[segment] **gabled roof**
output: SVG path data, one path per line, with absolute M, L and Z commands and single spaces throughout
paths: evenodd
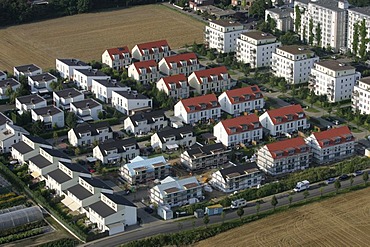
M 33 111 L 38 115 L 44 116 L 49 115 L 53 116 L 54 115 L 61 113 L 63 113 L 63 111 L 58 108 L 54 106 L 47 106 L 45 107 L 34 109 L 31 110 Z
M 111 194 L 107 193 L 101 193 L 104 195 L 108 198 L 115 203 L 120 205 L 124 205 L 134 207 L 136 207 L 136 205 L 132 203 L 132 202 L 128 200 L 124 197 L 123 196 L 116 193 Z
M 296 120 L 300 119 L 304 119 L 307 117 L 306 116 L 301 106 L 302 105 L 289 105 L 291 106 L 287 106 L 276 109 L 266 111 L 268 115 L 272 121 L 274 125 L 279 124 L 286 122 L 296 121 Z M 302 118 L 297 115 L 299 114 L 301 113 L 303 114 Z M 281 119 L 280 123 L 277 119 Z M 290 121 L 289 117 L 291 117 Z
M 149 53 L 153 53 L 153 48 L 158 48 L 159 50 L 159 52 L 163 52 L 163 48 L 161 47 L 165 47 L 167 46 L 170 51 L 170 48 L 166 40 L 160 40 L 158 41 L 149 42 L 145 43 L 137 44 L 137 46 L 142 55 L 144 55 L 143 49 L 144 50 L 149 50 Z
M 177 193 L 181 191 L 186 191 L 186 190 L 195 188 L 201 186 L 196 177 L 190 177 L 178 180 L 171 177 L 168 177 L 161 181 L 161 184 L 155 186 L 154 188 L 157 188 L 160 194 L 164 196 L 173 193 Z
M 57 60 L 58 60 L 65 64 L 69 66 L 90 66 L 84 62 L 77 59 L 71 58 L 62 59 L 58 58 Z
M 25 65 L 22 65 L 13 67 L 19 72 L 24 72 L 22 73 L 33 72 L 39 70 L 40 70 L 42 69 L 38 66 L 34 64 L 29 64 Z
M 183 53 L 177 55 L 166 57 L 163 58 L 169 68 L 172 68 L 172 64 L 174 63 L 177 64 L 177 67 L 183 67 L 182 61 L 186 63 L 186 66 L 194 64 L 192 62 L 192 61 L 196 61 L 198 64 L 198 59 L 195 53 Z
M 181 82 L 185 82 L 187 86 L 189 85 L 187 79 L 184 74 L 177 74 L 179 75 L 175 75 L 164 77 L 162 78 L 165 84 L 169 91 L 170 89 L 171 91 L 171 86 L 169 85 L 175 84 L 177 89 L 182 87 L 180 83 Z
M 101 106 L 103 106 L 95 100 L 90 98 L 91 99 L 86 99 L 81 101 L 73 102 L 71 102 L 72 105 L 78 109 L 89 109 Z
M 183 99 L 180 101 L 184 107 L 187 113 L 201 111 L 220 107 L 220 105 L 217 98 L 215 94 L 206 94 L 208 95 L 204 95 L 185 99 Z
M 180 134 L 193 133 L 193 128 L 190 126 L 184 126 L 179 128 L 175 128 L 168 126 L 160 130 L 156 133 L 160 139 L 162 143 L 165 143 L 164 138 L 170 137 L 173 136 L 175 137 L 175 140 L 179 140 L 183 139 L 182 135 Z
M 56 169 L 56 170 L 49 172 L 47 175 L 56 181 L 60 184 L 64 183 L 72 179 L 70 178 L 72 177 L 70 177 L 61 170 L 60 169 Z
M 193 156 L 195 158 L 207 155 L 210 155 L 215 153 L 224 152 L 227 150 L 223 144 L 221 143 L 217 143 L 208 145 L 201 146 L 199 145 L 195 146 L 195 145 L 190 148 L 190 149 L 185 152 L 187 152 L 189 156 Z
M 240 133 L 262 128 L 262 125 L 260 124 L 258 116 L 255 114 L 250 114 L 248 115 L 243 115 L 235 118 L 223 120 L 221 122 L 228 135 L 238 134 Z
M 60 151 L 55 149 L 51 149 L 43 147 L 40 148 L 50 155 L 57 158 L 61 158 L 65 159 L 70 160 L 70 157 L 65 154 L 64 153 Z
M 252 85 L 254 86 L 250 86 L 236 89 L 230 90 L 228 90 L 225 92 L 228 97 L 231 104 L 237 104 L 242 102 L 249 101 L 257 99 L 263 98 L 263 96 L 258 86 L 256 85 Z M 256 97 L 257 92 L 259 95 L 259 97 Z
M 134 115 L 130 116 L 129 117 L 134 126 L 138 127 L 137 126 L 137 122 L 147 121 L 147 124 L 151 124 L 154 123 L 154 118 L 164 117 L 165 120 L 166 118 L 166 117 L 164 113 L 164 110 L 156 110 L 158 111 L 142 112 L 136 112 Z
M 228 78 L 230 78 L 230 76 L 225 66 L 219 66 L 221 67 L 217 67 L 203 70 L 193 72 L 197 78 L 198 82 L 198 83 L 202 84 L 202 82 L 201 78 L 202 78 L 206 77 L 209 83 L 213 81 L 212 76 L 217 76 L 218 80 L 223 80 L 222 74 L 227 74 Z
M 8 78 L 10 79 L 0 80 L 0 87 L 2 88 L 6 87 L 10 86 L 8 87 L 13 87 L 17 85 L 21 85 L 19 84 L 21 83 L 16 80 L 12 78 Z
M 109 76 L 102 72 L 96 69 L 82 69 L 78 68 L 73 70 L 77 71 L 86 76 L 102 76 L 109 77 Z
M 116 149 L 118 153 L 122 153 L 125 152 L 125 147 L 130 147 L 134 145 L 136 149 L 139 149 L 136 139 L 132 137 L 133 138 L 121 139 L 117 140 L 113 139 L 109 139 L 98 145 L 98 147 L 103 155 L 104 156 L 106 156 L 106 151 Z
M 78 125 L 74 128 L 73 129 L 74 132 L 77 138 L 77 139 L 81 139 L 81 134 L 84 133 L 89 133 L 90 131 L 90 135 L 93 136 L 99 135 L 98 130 L 108 128 L 108 132 L 112 132 L 112 130 L 108 122 L 99 122 L 93 124 L 85 123 Z
M 249 163 L 233 166 L 219 170 L 225 182 L 228 178 L 230 178 L 238 176 L 247 175 L 252 173 L 259 172 L 257 164 L 254 162 L 250 162 L 252 163 Z
M 110 56 L 111 59 L 114 60 L 114 56 L 117 55 L 119 55 L 119 59 L 123 59 L 125 54 L 128 53 L 130 54 L 130 49 L 129 51 L 128 46 L 122 46 L 124 47 L 110 48 L 106 50 Z
M 88 206 L 89 208 L 95 212 L 100 216 L 103 218 L 105 218 L 117 212 L 114 210 L 103 202 L 104 201 L 98 201 Z
M 305 141 L 303 137 L 296 137 L 298 138 L 294 138 L 276 142 L 268 144 L 266 144 L 266 148 L 268 149 L 270 153 L 273 158 L 280 158 L 293 155 L 300 153 L 305 153 L 309 152 L 309 148 Z
M 136 157 L 138 161 L 132 160 L 134 161 L 130 163 L 126 163 L 124 166 L 129 172 L 130 175 L 133 176 L 135 175 L 135 170 L 140 169 L 147 170 L 145 171 L 151 172 L 149 171 L 154 171 L 154 167 L 162 166 L 169 166 L 168 162 L 167 162 L 163 156 L 157 156 L 159 157 L 141 159 L 140 161 L 138 157 Z
M 83 200 L 89 197 L 93 196 L 93 194 L 82 186 L 83 185 L 77 184 L 67 189 L 72 195 L 76 196 L 79 200 Z
M 83 95 L 83 93 L 74 88 L 66 88 L 68 89 L 64 89 L 59 91 L 53 92 L 61 98 L 73 97 L 71 98 L 73 98 L 80 95 Z
M 49 73 L 42 73 L 42 74 L 30 76 L 28 77 L 30 78 L 34 81 L 47 81 L 56 80 L 57 78 L 53 75 Z
M 133 63 L 133 65 L 138 73 L 141 74 L 141 69 L 146 69 L 146 73 L 152 73 L 152 69 L 153 67 L 157 69 L 158 64 L 157 63 L 155 60 L 149 60 L 145 61 L 142 61 Z
M 41 154 L 37 155 L 29 159 L 29 161 L 33 163 L 40 169 L 44 168 L 52 164 L 51 162 L 41 155 L 39 155 Z
M 352 133 L 348 127 L 349 126 L 341 126 L 343 127 L 334 128 L 324 131 L 320 132 L 316 132 L 312 134 L 314 137 L 318 142 L 321 148 L 322 147 L 326 147 L 334 145 L 338 145 L 342 143 L 350 141 L 354 141 L 355 139 L 352 134 Z M 325 146 L 324 143 L 328 143 Z
M 29 95 L 17 97 L 17 100 L 22 104 L 36 104 L 42 102 L 46 102 L 46 100 L 39 95 L 37 94 L 33 95 Z

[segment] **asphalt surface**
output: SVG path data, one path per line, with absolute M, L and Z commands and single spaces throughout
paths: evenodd
M 116 246 L 135 240 L 163 233 L 172 233 L 200 226 L 204 226 L 203 219 L 199 219 L 178 221 L 174 220 L 166 221 L 156 221 L 138 226 L 128 227 L 126 232 L 84 244 L 83 246 L 99 247 Z M 278 199 L 278 203 L 277 207 L 287 205 L 289 204 L 289 192 L 284 192 L 276 195 Z M 311 185 L 308 198 L 320 196 L 321 193 L 319 183 Z M 263 198 L 264 203 L 260 204 L 260 212 L 269 210 L 273 208 L 270 202 L 272 196 Z M 256 214 L 255 202 L 250 202 L 244 209 L 244 216 Z M 226 211 L 225 221 L 239 218 L 235 210 L 229 211 Z M 303 192 L 293 194 L 293 203 L 304 200 Z M 210 216 L 210 224 L 217 223 L 221 223 L 223 219 L 219 216 Z M 331 185 L 324 186 L 323 193 L 335 192 L 334 184 L 329 184 Z M 353 185 L 357 185 L 363 183 L 362 176 L 354 177 L 354 181 Z M 350 187 L 350 180 L 341 181 L 341 189 Z

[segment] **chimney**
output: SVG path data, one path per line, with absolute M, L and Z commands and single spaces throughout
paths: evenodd
M 88 108 L 90 108 L 90 105 L 88 101 L 86 104 L 87 109 Z
M 34 104 L 34 98 L 31 98 L 30 102 L 33 104 Z
M 68 94 L 69 97 L 72 97 L 72 93 L 70 91 Z
M 32 70 L 31 69 L 31 67 L 28 67 L 28 71 Z
M 48 115 L 51 115 L 51 111 L 50 108 L 47 112 Z

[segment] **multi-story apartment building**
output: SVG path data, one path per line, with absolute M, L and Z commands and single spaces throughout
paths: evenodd
M 45 107 L 34 109 L 32 109 L 31 112 L 32 121 L 40 121 L 44 124 L 45 128 L 46 129 L 50 130 L 51 129 L 55 126 L 59 128 L 63 128 L 65 124 L 64 119 L 64 112 L 58 108 L 54 106 L 47 106 Z
M 34 64 L 26 64 L 28 65 L 23 65 L 14 67 L 14 75 L 19 81 L 21 75 L 26 77 L 36 75 L 38 75 L 42 73 L 42 69 L 38 66 Z
M 99 123 L 92 124 L 84 123 L 77 126 L 69 131 L 68 132 L 68 140 L 71 145 L 75 147 L 80 146 L 91 145 L 95 143 L 95 142 L 100 143 L 109 139 L 113 138 L 113 132 L 110 126 L 107 122 L 97 122 Z
M 99 79 L 103 80 L 110 79 L 110 76 L 107 75 L 100 71 L 96 69 L 82 69 L 78 68 L 73 70 L 73 79 L 76 85 L 84 90 L 92 91 L 91 90 L 92 86 L 92 80 L 95 79 Z
M 217 143 L 213 144 L 203 145 L 199 143 L 195 144 L 181 154 L 181 163 L 185 166 L 192 170 L 203 169 L 210 167 L 222 165 L 229 161 L 228 155 L 231 150 L 226 148 L 222 143 Z
M 311 37 L 313 44 L 321 47 L 328 48 L 338 51 L 340 48 L 347 47 L 347 10 L 349 6 L 347 0 L 318 0 L 314 1 L 300 0 L 294 1 L 294 7 L 298 6 L 300 13 L 299 15 L 301 20 L 299 27 L 299 30 L 295 30 L 300 36 L 303 41 L 310 43 L 310 32 L 312 32 Z M 319 43 L 317 37 L 317 30 L 321 30 Z M 294 15 L 294 24 L 297 20 L 297 13 L 295 10 Z M 310 30 L 310 23 L 312 23 L 312 30 Z
M 355 67 L 346 64 L 335 60 L 326 60 L 314 64 L 314 66 L 311 70 L 310 79 L 309 85 L 312 91 L 317 95 L 327 95 L 328 101 L 332 103 L 339 102 L 343 100 L 351 99 L 353 89 L 356 81 L 360 79 L 361 75 L 360 73 L 356 71 Z
M 158 111 L 144 112 L 138 112 L 131 116 L 127 117 L 124 121 L 124 130 L 128 133 L 132 133 L 136 135 L 144 135 L 150 132 L 155 132 L 162 129 L 168 125 L 168 121 L 165 115 L 164 110 L 156 110 Z
M 91 99 L 86 99 L 81 101 L 75 102 L 71 102 L 70 105 L 70 112 L 73 112 L 80 119 L 84 121 L 100 120 L 99 119 L 99 113 L 103 111 L 102 105 L 95 100 Z
M 279 175 L 306 169 L 309 167 L 310 161 L 310 154 L 311 156 L 310 148 L 305 142 L 304 137 L 299 137 L 267 144 L 260 148 L 257 153 L 257 163 L 259 168 L 263 171 L 271 175 Z
M 120 174 L 129 184 L 134 185 L 143 183 L 152 182 L 157 179 L 162 179 L 166 177 L 170 174 L 170 165 L 163 156 L 156 157 L 152 158 L 146 158 L 138 156 L 129 163 L 126 164 L 120 167 Z
M 198 94 L 203 95 L 212 92 L 221 92 L 229 89 L 237 83 L 232 81 L 230 76 L 225 66 L 220 66 L 222 67 L 217 67 L 204 70 L 197 71 L 192 73 L 188 78 L 188 82 L 191 87 L 195 89 Z
M 217 139 L 219 141 L 224 145 L 228 147 L 239 145 L 249 144 L 253 141 L 260 141 L 263 137 L 263 131 L 262 126 L 256 114 L 251 114 L 249 115 L 244 115 L 230 119 L 223 120 L 216 124 L 213 130 L 213 134 Z
M 54 90 L 53 95 L 53 101 L 55 106 L 60 108 L 64 110 L 68 110 L 70 107 L 70 103 L 77 102 L 84 100 L 84 94 L 76 89 L 74 88 L 69 88 L 67 89 L 62 90 L 55 92 Z
M 319 164 L 332 162 L 340 160 L 355 154 L 355 139 L 347 125 L 342 127 L 334 128 L 324 131 L 320 132 L 316 132 L 312 134 L 308 137 L 306 139 L 307 144 L 310 146 L 312 153 L 312 157 L 314 162 Z
M 185 126 L 178 128 L 174 128 L 168 126 L 161 130 L 160 130 L 153 135 L 151 137 L 151 146 L 154 148 L 160 148 L 161 150 L 165 150 L 170 149 L 168 150 L 178 149 L 179 147 L 180 146 L 185 147 L 189 147 L 195 144 L 196 142 L 196 136 L 194 135 L 193 128 L 189 126 Z
M 114 79 L 101 80 L 95 79 L 93 80 L 92 81 L 92 92 L 97 99 L 106 103 L 111 103 L 112 96 L 112 92 L 115 91 L 131 91 L 131 88 L 123 85 L 122 83 L 118 82 Z
M 160 72 L 158 69 L 158 65 L 156 61 L 154 60 L 146 60 L 148 61 L 135 62 L 128 67 L 128 75 L 129 77 L 134 79 L 143 84 L 148 84 L 153 82 L 157 82 L 160 78 Z
M 40 94 L 51 92 L 52 90 L 51 85 L 51 83 L 56 82 L 57 82 L 57 77 L 49 73 L 41 73 L 43 74 L 33 75 L 28 77 L 28 85 L 29 85 L 31 89 L 31 93 L 33 94 L 42 93 Z
M 293 20 L 293 16 L 294 12 L 293 8 L 287 7 L 279 7 L 281 8 L 276 8 L 266 9 L 265 12 L 265 20 L 267 23 L 268 17 L 268 16 L 276 22 L 276 29 L 285 32 L 293 30 L 294 23 Z
M 277 109 L 269 110 L 262 114 L 259 118 L 262 126 L 268 130 L 272 136 L 276 136 L 283 135 L 286 133 L 291 133 L 296 131 L 300 131 L 309 128 L 310 126 L 307 122 L 306 116 L 301 106 L 302 105 L 289 105 L 291 106 L 282 107 Z
M 276 49 L 276 51 L 272 53 L 271 68 L 274 75 L 278 77 L 282 77 L 286 79 L 287 83 L 294 84 L 307 83 L 309 79 L 309 74 L 315 63 L 319 61 L 319 57 L 308 47 L 295 45 L 291 45 L 287 46 L 282 46 Z
M 353 44 L 354 30 L 354 26 L 356 23 L 360 26 L 362 23 L 362 21 L 365 21 L 365 24 L 367 31 L 366 39 L 370 39 L 370 6 L 365 6 L 367 7 L 349 8 L 348 11 L 348 46 L 347 46 L 350 51 L 353 52 Z M 366 49 L 367 52 L 370 52 L 370 42 L 367 42 Z M 362 41 L 360 37 L 360 32 L 358 32 L 360 45 Z
M 110 164 L 114 163 L 121 162 L 125 163 L 137 157 L 140 153 L 140 149 L 135 138 L 128 138 L 122 139 L 117 140 L 113 139 L 109 139 L 100 144 L 93 149 L 93 156 L 99 160 L 104 164 Z
M 276 37 L 270 34 L 259 31 L 250 31 L 241 34 L 236 41 L 236 57 L 237 61 L 250 64 L 251 68 L 265 67 L 269 67 L 271 64 L 272 53 L 282 44 L 277 41 Z
M 186 77 L 182 74 L 177 74 L 179 75 L 175 75 L 161 78 L 156 84 L 158 90 L 163 91 L 170 97 L 175 99 L 179 99 L 188 98 L 189 96 L 189 85 Z
M 352 95 L 352 107 L 353 111 L 359 111 L 361 115 L 362 114 L 370 114 L 370 77 L 364 77 L 366 78 L 361 78 L 358 82 L 354 87 Z
M 199 70 L 200 70 L 200 65 L 198 61 L 198 59 L 195 53 L 183 53 L 181 54 L 175 55 L 167 57 L 165 57 L 158 63 L 158 67 L 160 72 L 166 75 L 172 75 L 183 74 L 187 76 L 188 76 L 193 72 Z
M 170 56 L 171 54 L 171 50 L 166 40 L 162 40 L 158 41 L 150 42 L 146 43 L 138 44 L 133 48 L 131 53 L 133 58 L 137 60 L 142 61 L 154 60 L 158 62 L 164 57 Z
M 151 202 L 157 205 L 166 205 L 172 207 L 180 206 L 184 205 L 189 204 L 189 200 L 193 198 L 200 199 L 202 196 L 202 186 L 195 177 L 190 177 L 179 180 L 169 176 L 163 180 L 157 185 L 150 189 L 149 197 Z
M 253 187 L 257 187 L 261 184 L 262 180 L 262 174 L 259 170 L 257 165 L 254 161 L 250 163 L 236 165 L 234 164 L 231 166 L 217 171 L 212 174 L 212 177 L 209 183 L 213 186 L 217 188 L 226 193 L 230 193 L 236 191 L 247 189 Z
M 234 52 L 236 45 L 236 40 L 239 36 L 244 30 L 243 24 L 236 22 L 229 21 L 225 20 L 214 20 L 209 22 L 209 26 L 206 26 L 204 35 L 205 39 L 205 43 L 208 44 L 208 47 L 217 49 L 218 52 L 225 53 Z
M 66 79 L 73 80 L 73 73 L 74 69 L 92 69 L 92 67 L 84 62 L 77 59 L 72 58 L 70 59 L 62 59 L 58 58 L 60 59 L 56 59 L 56 69 L 59 73 L 61 77 Z
M 10 78 L 8 79 L 0 80 L 0 99 L 8 99 L 9 97 L 7 93 L 7 90 L 15 91 L 22 85 L 18 81 L 12 78 Z
M 250 112 L 255 110 L 259 110 L 263 108 L 265 103 L 262 93 L 257 85 L 250 86 L 231 90 L 224 91 L 218 98 L 222 110 L 234 116 L 238 116 L 245 112 Z
M 120 70 L 124 68 L 125 68 L 131 64 L 131 55 L 130 51 L 127 46 L 123 46 L 125 47 L 110 48 L 104 51 L 102 55 L 102 63 L 103 63 L 116 70 Z
M 148 110 L 152 109 L 152 99 L 151 99 L 144 95 L 139 93 L 136 92 L 138 91 L 113 91 L 112 94 L 112 106 L 119 111 L 126 115 L 131 115 L 138 111 L 141 111 Z
M 184 123 L 189 124 L 193 124 L 199 121 L 205 122 L 211 120 L 217 121 L 221 116 L 221 108 L 219 103 L 215 94 L 209 94 L 180 100 L 174 107 L 174 115 L 181 118 Z

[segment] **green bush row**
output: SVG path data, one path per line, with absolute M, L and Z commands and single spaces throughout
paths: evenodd
M 77 246 L 79 242 L 77 240 L 69 238 L 64 238 L 57 240 L 43 244 L 39 245 L 39 247 L 73 247 Z
M 31 223 L 29 223 L 24 225 L 9 229 L 5 230 L 2 230 L 0 233 L 0 237 L 4 237 L 10 235 L 17 234 L 19 233 L 28 231 L 34 229 L 42 227 L 47 225 L 47 223 L 43 220 L 40 221 Z
M 5 237 L 1 237 L 0 240 L 0 244 L 8 243 L 11 242 L 26 238 L 41 234 L 42 234 L 44 230 L 39 228 L 38 229 L 34 229 L 20 233 L 11 235 Z
M 64 136 L 68 134 L 68 131 L 71 129 L 60 129 L 62 130 L 57 130 L 44 133 L 38 135 L 41 137 L 45 139 L 49 139 L 53 138 L 54 134 L 54 132 L 56 132 L 58 136 Z
M 7 199 L 15 197 L 17 196 L 14 192 L 10 192 L 5 194 L 0 195 L 0 201 L 9 200 Z
M 19 205 L 25 203 L 27 199 L 25 196 L 21 195 L 14 197 L 6 200 L 0 201 L 0 209 L 3 209 Z

